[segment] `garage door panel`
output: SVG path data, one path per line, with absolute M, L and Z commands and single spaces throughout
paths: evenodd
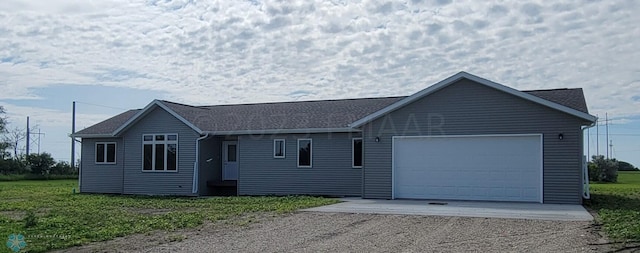
M 540 135 L 520 135 L 518 136 L 485 136 L 394 138 L 394 198 L 441 199 L 484 200 L 540 202 L 541 198 L 542 149 Z

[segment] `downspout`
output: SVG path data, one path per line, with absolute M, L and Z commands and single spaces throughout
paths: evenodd
M 126 168 L 125 163 L 126 146 L 126 142 L 124 137 L 122 137 L 122 173 L 121 190 L 121 194 L 125 194 L 125 172 Z M 117 157 L 115 158 L 117 159 Z M 115 161 L 117 162 L 117 160 Z M 144 157 L 143 158 L 144 160 Z
M 195 144 L 195 158 L 193 174 L 192 191 L 195 195 L 198 191 L 199 170 L 199 163 L 200 141 L 204 140 L 210 137 L 208 132 L 207 134 L 203 136 L 196 139 Z
M 82 192 L 81 191 L 82 172 L 82 171 L 82 152 L 80 157 L 81 159 L 81 163 L 77 164 L 76 165 L 78 169 L 78 193 Z M 75 146 L 75 142 L 79 142 L 81 145 L 81 151 L 82 149 L 82 141 L 75 138 L 76 137 L 72 135 L 72 139 Z M 75 169 L 74 167 L 73 169 Z
M 589 177 L 588 168 L 587 164 L 588 158 L 584 156 L 584 145 L 583 145 L 582 149 L 583 155 L 582 154 L 582 159 L 583 179 L 582 177 L 583 183 L 583 194 L 582 194 L 584 199 L 590 199 L 590 192 Z M 597 121 L 587 126 L 582 128 L 583 144 L 584 142 L 584 131 L 597 125 Z M 588 142 L 587 145 L 591 145 Z

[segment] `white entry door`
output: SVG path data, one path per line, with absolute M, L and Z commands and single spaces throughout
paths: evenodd
M 238 146 L 236 141 L 223 141 L 223 165 L 222 176 L 223 180 L 238 180 Z
M 394 198 L 462 200 L 513 201 L 532 202 L 542 202 L 542 140 L 539 134 L 527 135 L 460 136 L 412 137 L 396 137 L 393 141 L 393 184 Z

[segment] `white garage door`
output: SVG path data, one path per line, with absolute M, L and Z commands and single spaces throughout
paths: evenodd
M 393 198 L 426 199 L 470 200 L 542 202 L 542 144 L 541 135 L 530 135 L 461 136 L 417 137 L 393 137 Z

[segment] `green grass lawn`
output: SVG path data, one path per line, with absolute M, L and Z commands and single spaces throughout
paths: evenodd
M 586 202 L 587 206 L 597 211 L 599 217 L 598 220 L 603 226 L 604 230 L 612 240 L 619 241 L 640 241 L 640 172 L 621 172 L 618 173 L 618 183 L 591 183 L 591 201 Z
M 77 187 L 77 180 L 57 180 L 53 181 L 30 181 L 0 182 L 0 239 L 0 252 L 12 252 L 4 245 L 10 234 L 22 234 L 28 246 L 19 252 L 40 252 L 52 249 L 60 249 L 95 241 L 102 241 L 136 233 L 143 233 L 155 230 L 172 230 L 195 227 L 206 221 L 214 221 L 232 218 L 254 212 L 272 212 L 283 213 L 300 209 L 339 202 L 331 199 L 301 196 L 293 197 L 234 197 L 200 198 L 126 196 L 83 194 L 73 194 L 73 189 Z M 31 211 L 36 222 L 27 225 Z

